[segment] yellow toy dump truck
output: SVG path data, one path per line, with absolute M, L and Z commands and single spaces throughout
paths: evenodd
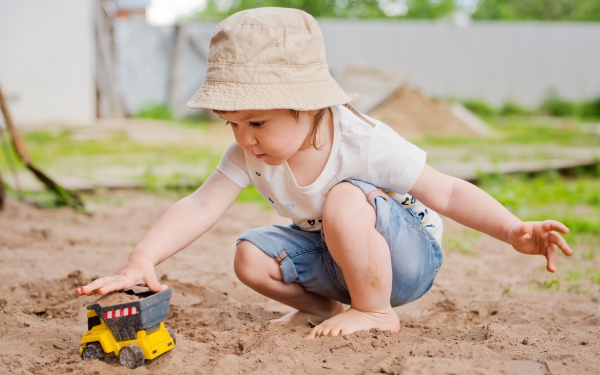
M 84 361 L 96 359 L 106 362 L 111 362 L 118 359 L 123 366 L 134 369 L 142 365 L 144 361 L 153 359 L 174 348 L 176 343 L 175 337 L 172 331 L 164 326 L 164 321 L 167 317 L 169 312 L 172 289 L 170 288 L 155 295 L 151 292 L 135 293 L 131 290 L 124 292 L 132 296 L 138 297 L 139 300 L 104 307 L 97 303 L 87 306 L 88 330 L 83 334 L 79 353 Z

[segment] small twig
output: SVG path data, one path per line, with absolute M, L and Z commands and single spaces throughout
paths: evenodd
M 307 321 L 307 325 L 311 328 L 313 328 L 317 326 L 311 321 L 310 316 L 311 315 L 306 315 Z
M 347 346 L 352 348 L 356 353 L 357 351 L 355 347 L 354 348 L 353 342 L 349 342 L 345 344 L 338 346 L 329 348 L 332 353 L 334 349 L 339 349 Z
M 486 340 L 493 336 L 493 332 L 490 326 L 492 325 L 488 323 L 485 327 L 486 332 L 485 333 L 485 338 Z

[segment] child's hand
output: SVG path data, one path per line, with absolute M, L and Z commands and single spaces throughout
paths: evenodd
M 154 271 L 154 265 L 150 259 L 140 254 L 131 253 L 129 259 L 126 264 L 116 272 L 114 276 L 101 278 L 96 280 L 85 286 L 78 288 L 76 292 L 79 296 L 87 295 L 88 296 L 96 293 L 103 295 L 116 290 L 126 290 L 136 285 L 145 285 L 153 292 L 159 292 L 167 289 L 167 286 L 159 282 Z
M 547 270 L 554 273 L 556 269 L 557 251 L 557 245 L 565 255 L 570 256 L 573 252 L 563 237 L 559 235 L 556 231 L 566 234 L 570 231 L 565 225 L 557 221 L 551 220 L 547 220 L 542 222 L 518 222 L 511 226 L 508 232 L 508 242 L 518 251 L 525 254 L 538 255 L 542 255 L 546 257 L 547 261 Z

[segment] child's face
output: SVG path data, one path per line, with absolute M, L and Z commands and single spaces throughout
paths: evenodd
M 237 143 L 248 153 L 270 165 L 280 165 L 291 157 L 300 149 L 312 147 L 309 143 L 309 136 L 312 126 L 312 120 L 317 111 L 300 111 L 297 121 L 288 109 L 277 109 L 275 110 L 246 110 L 231 112 L 222 112 L 218 115 L 230 123 Z

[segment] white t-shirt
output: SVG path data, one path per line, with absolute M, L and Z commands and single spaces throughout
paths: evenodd
M 270 166 L 251 155 L 246 155 L 242 148 L 234 141 L 226 149 L 217 168 L 222 173 L 243 188 L 253 184 L 270 205 L 283 217 L 291 218 L 302 230 L 312 231 L 321 229 L 322 210 L 329 190 L 339 182 L 345 179 L 355 179 L 367 182 L 381 189 L 405 208 L 409 208 L 416 212 L 426 229 L 441 243 L 442 231 L 442 222 L 440 216 L 406 193 L 411 189 L 425 166 L 426 153 L 400 136 L 386 124 L 366 116 L 375 126 L 369 125 L 342 105 L 330 107 L 334 122 L 333 143 L 329 158 L 324 169 L 316 181 L 307 186 L 298 186 L 287 162 L 276 166 Z

